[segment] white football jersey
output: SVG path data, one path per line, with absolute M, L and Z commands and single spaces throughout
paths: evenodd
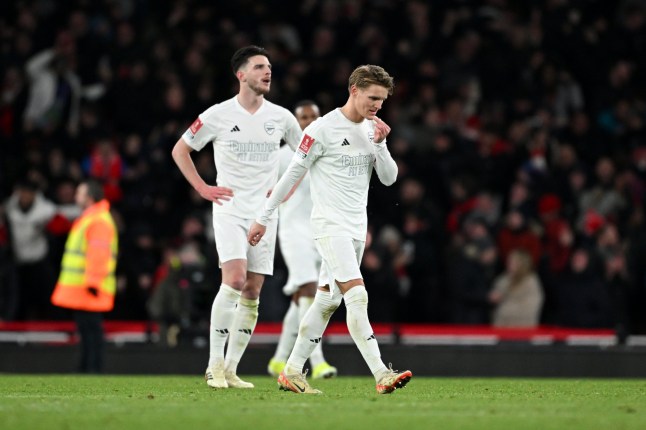
M 296 118 L 287 110 L 266 100 L 256 112 L 252 114 L 242 107 L 235 96 L 227 101 L 214 105 L 201 114 L 183 135 L 183 140 L 192 148 L 199 151 L 209 142 L 213 143 L 215 164 L 217 172 L 217 186 L 232 188 L 234 195 L 229 201 L 222 201 L 222 205 L 213 204 L 213 212 L 229 214 L 246 219 L 253 219 L 262 208 L 268 191 L 273 188 L 278 178 L 278 153 L 281 139 L 295 149 L 302 133 Z
M 303 179 L 290 198 L 279 206 L 279 219 L 278 236 L 282 247 L 287 246 L 291 243 L 300 244 L 303 239 L 308 239 L 313 241 L 313 235 L 310 223 L 310 219 L 313 205 L 310 193 L 310 176 L 307 172 Z M 279 152 L 280 165 L 279 172 L 280 175 L 284 174 L 294 155 L 294 151 L 288 146 L 284 145 Z
M 360 123 L 352 122 L 337 108 L 306 127 L 300 144 L 294 156 L 293 160 L 310 170 L 313 207 L 311 220 L 315 239 L 332 236 L 348 236 L 358 240 L 365 241 L 367 230 L 367 215 L 366 210 L 370 180 L 376 158 L 376 151 L 382 151 L 381 158 L 388 161 L 381 166 L 395 176 L 397 168 L 384 143 L 373 144 L 374 130 L 374 122 L 366 119 Z

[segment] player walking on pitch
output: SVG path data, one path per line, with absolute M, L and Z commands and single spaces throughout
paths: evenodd
M 296 344 L 278 381 L 280 388 L 298 393 L 321 393 L 309 385 L 302 371 L 305 362 L 322 336 L 332 314 L 343 300 L 346 306 L 349 332 L 374 376 L 378 393 L 389 393 L 405 385 L 413 377 L 410 371 L 398 372 L 386 367 L 381 359 L 379 348 L 367 315 L 368 296 L 359 267 L 364 248 L 367 229 L 366 207 L 370 178 L 374 167 L 382 184 L 389 185 L 395 182 L 398 169 L 386 146 L 386 139 L 391 127 L 375 116 L 393 90 L 393 80 L 383 68 L 371 64 L 355 68 L 349 79 L 349 97 L 345 105 L 321 117 L 305 129 L 299 146 L 287 171 L 278 182 L 259 217 L 250 229 L 248 240 L 251 245 L 257 246 L 269 231 L 270 220 L 275 210 L 293 186 L 309 168 L 310 172 L 313 207 L 311 220 L 316 246 L 323 259 L 320 275 L 319 285 L 326 285 L 317 291 L 314 302 L 301 323 Z
M 288 269 L 289 277 L 283 291 L 286 295 L 293 296 L 284 319 L 281 333 L 276 350 L 268 365 L 268 373 L 277 378 L 283 370 L 288 357 L 294 346 L 298 332 L 300 322 L 313 302 L 316 291 L 321 262 L 321 258 L 315 247 L 310 221 L 312 206 L 309 175 L 306 174 L 289 199 L 279 206 L 278 236 L 280 249 Z M 325 361 L 320 341 L 315 347 L 309 359 L 312 367 L 312 375 L 315 379 L 335 377 L 338 370 Z M 313 101 L 304 100 L 297 104 L 294 113 L 302 130 L 320 116 L 320 110 Z M 280 149 L 280 174 L 284 173 L 293 157 L 294 151 L 286 145 Z
M 213 302 L 210 329 L 210 354 L 205 376 L 208 386 L 215 388 L 253 388 L 253 384 L 241 380 L 237 375 L 237 366 L 249 342 L 258 318 L 259 295 L 266 275 L 272 275 L 276 235 L 277 217 L 272 215 L 266 219 L 267 233 L 265 239 L 252 248 L 247 243 L 248 230 L 278 178 L 278 154 L 281 138 L 296 149 L 301 132 L 297 121 L 289 111 L 264 99 L 271 88 L 271 66 L 267 52 L 261 47 L 249 46 L 240 49 L 232 56 L 231 65 L 240 85 L 239 93 L 232 98 L 209 108 L 200 115 L 174 146 L 172 153 L 174 160 L 187 180 L 202 197 L 213 202 L 213 223 L 216 245 L 222 273 L 222 284 Z M 217 176 L 217 187 L 206 184 L 197 171 L 190 155 L 191 150 L 200 150 L 211 141 L 213 146 Z M 228 338 L 228 345 L 225 358 L 224 350 Z

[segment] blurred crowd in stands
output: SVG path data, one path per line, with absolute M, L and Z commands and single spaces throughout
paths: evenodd
M 290 109 L 301 99 L 315 99 L 324 113 L 342 104 L 347 96 L 347 78 L 355 65 L 377 63 L 396 77 L 396 88 L 380 115 L 394 129 L 387 143 L 399 166 L 399 181 L 390 188 L 374 185 L 368 207 L 374 241 L 362 261 L 373 321 L 416 322 L 531 326 L 538 324 L 615 328 L 620 335 L 646 332 L 646 225 L 644 219 L 646 181 L 646 2 L 642 0 L 448 0 L 426 1 L 308 0 L 296 1 L 19 0 L 0 3 L 0 203 L 0 320 L 65 318 L 48 305 L 69 225 L 78 213 L 73 196 L 77 181 L 89 176 L 103 182 L 120 230 L 117 307 L 107 318 L 171 320 L 188 327 L 208 323 L 211 300 L 220 284 L 212 235 L 210 208 L 183 180 L 170 155 L 171 147 L 202 110 L 235 94 L 237 84 L 228 64 L 234 50 L 250 43 L 268 48 L 273 68 L 271 101 Z M 286 305 L 279 288 L 287 275 L 279 256 L 276 273 L 263 290 L 260 320 L 279 320 Z M 214 184 L 216 176 L 210 150 L 194 154 L 199 171 Z

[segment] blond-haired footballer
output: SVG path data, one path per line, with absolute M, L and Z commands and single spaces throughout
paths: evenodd
M 343 300 L 346 306 L 349 332 L 375 378 L 377 393 L 389 393 L 407 384 L 412 377 L 411 371 L 397 372 L 385 366 L 367 314 L 368 296 L 360 270 L 360 263 L 365 245 L 367 226 L 366 208 L 370 178 L 374 168 L 382 184 L 389 186 L 395 182 L 398 169 L 386 146 L 386 138 L 391 128 L 376 115 L 394 88 L 393 78 L 379 65 L 363 65 L 354 70 L 349 79 L 349 96 L 345 105 L 332 111 L 314 122 L 304 130 L 300 144 L 286 172 L 281 178 L 249 233 L 248 242 L 256 247 L 267 232 L 271 217 L 280 203 L 305 172 L 309 170 L 313 205 L 311 221 L 317 249 L 323 258 L 319 281 L 320 287 L 310 308 L 301 323 L 295 346 L 278 381 L 280 388 L 298 393 L 321 393 L 316 389 L 310 387 L 303 372 L 304 363 L 320 340 L 332 314 Z

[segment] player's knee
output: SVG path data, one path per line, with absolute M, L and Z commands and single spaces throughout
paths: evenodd
M 241 292 L 242 292 L 242 297 L 249 299 L 259 299 L 260 293 L 262 286 L 262 282 L 255 279 L 247 278 L 246 282 L 245 282 Z
M 356 305 L 364 306 L 363 305 L 367 306 L 368 302 L 368 293 L 363 285 L 357 285 L 346 292 L 344 296 L 346 307 Z
M 342 295 L 333 295 L 320 291 L 315 295 L 315 304 L 320 307 L 322 314 L 330 314 L 334 312 L 340 306 L 342 299 Z
M 226 283 L 232 287 L 234 289 L 238 291 L 242 291 L 245 285 L 246 279 L 246 278 L 243 273 L 238 275 L 231 275 Z
M 260 288 L 255 287 L 251 286 L 245 285 L 242 290 L 241 295 L 243 298 L 250 299 L 258 299 L 260 295 Z

